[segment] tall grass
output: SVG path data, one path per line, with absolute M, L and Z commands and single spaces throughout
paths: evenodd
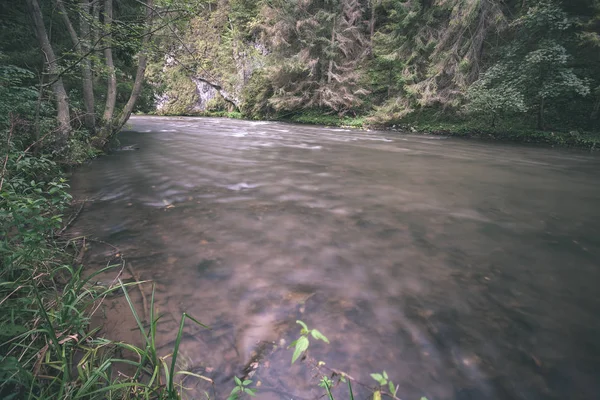
M 1 344 L 2 352 L 0 397 L 4 399 L 163 399 L 180 399 L 182 388 L 175 377 L 186 375 L 213 382 L 210 378 L 190 372 L 176 370 L 178 352 L 185 324 L 189 320 L 203 328 L 209 328 L 189 315 L 183 313 L 172 353 L 161 357 L 156 348 L 156 328 L 160 318 L 155 312 L 153 289 L 150 307 L 150 325 L 145 327 L 127 291 L 127 287 L 138 283 L 121 283 L 109 288 L 100 289 L 91 285 L 94 277 L 113 266 L 102 269 L 86 278 L 82 278 L 81 270 L 62 265 L 56 272 L 70 277 L 62 289 L 54 287 L 58 296 L 51 296 L 50 290 L 43 288 L 49 281 L 43 283 L 39 281 L 29 287 L 33 300 L 28 311 L 34 314 L 31 327 Z M 89 330 L 89 310 L 97 302 L 102 300 L 106 294 L 121 289 L 143 338 L 141 346 L 94 337 L 99 328 Z M 132 376 L 127 376 L 117 371 L 126 364 L 135 371 Z M 134 355 L 135 359 L 121 357 L 124 351 Z M 13 316 L 19 312 L 13 309 Z
M 146 330 L 127 292 L 127 287 L 135 283 L 114 282 L 110 287 L 97 286 L 93 282 L 98 275 L 119 266 L 109 266 L 84 277 L 82 266 L 73 266 L 73 255 L 65 250 L 68 246 L 58 233 L 63 225 L 62 214 L 71 202 L 68 187 L 57 165 L 43 156 L 35 157 L 9 148 L 2 172 L 2 185 L 0 193 L 0 398 L 4 400 L 21 399 L 42 400 L 89 399 L 178 399 L 181 395 L 180 376 L 187 375 L 206 380 L 210 379 L 197 374 L 176 370 L 177 357 L 184 327 L 188 320 L 205 328 L 199 321 L 183 313 L 172 354 L 160 357 L 156 348 L 156 326 L 160 319 L 154 312 L 154 291 L 150 306 L 150 325 Z M 121 289 L 142 335 L 143 346 L 138 346 L 97 337 L 99 329 L 90 328 L 90 318 L 108 294 Z M 128 377 L 119 371 L 125 365 L 136 372 Z M 131 352 L 136 359 L 122 357 L 123 352 Z

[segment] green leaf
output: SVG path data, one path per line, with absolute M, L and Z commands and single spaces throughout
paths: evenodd
M 319 331 L 315 329 L 314 328 L 311 332 L 311 334 L 315 339 L 325 341 L 323 342 L 330 343 L 327 337 L 324 335 Z
M 242 382 L 238 377 L 234 376 L 235 383 L 239 386 L 243 385 L 242 384 Z
M 389 381 L 388 384 L 389 389 L 391 394 L 394 394 L 395 390 L 394 385 L 392 381 Z
M 370 374 L 371 377 L 378 382 L 380 382 L 384 379 L 382 375 L 377 373 L 372 373 L 374 374 Z
M 255 390 L 251 389 L 247 389 L 249 388 L 245 389 L 244 388 L 244 392 L 250 395 L 251 396 L 255 396 L 256 394 L 255 395 Z
M 292 365 L 300 356 L 309 346 L 309 341 L 307 337 L 303 336 L 302 335 L 297 341 L 293 355 L 292 360 Z
M 252 383 L 254 381 L 250 380 L 245 380 L 241 383 L 245 386 L 246 386 Z
M 296 323 L 301 325 L 302 326 L 304 330 L 308 331 L 308 327 L 307 326 L 303 321 L 299 320 L 297 320 Z
M 231 392 L 232 395 L 237 393 L 241 391 L 241 387 L 239 386 L 237 386 L 233 388 Z
M 0 326 L 0 337 L 12 338 L 25 332 L 28 330 L 25 326 L 12 324 L 7 324 Z
M 383 376 L 386 380 L 389 379 L 387 372 L 384 370 L 383 372 Z

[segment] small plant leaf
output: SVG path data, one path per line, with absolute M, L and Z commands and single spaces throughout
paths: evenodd
M 292 365 L 300 356 L 309 346 L 309 341 L 307 337 L 303 336 L 297 340 L 292 358 Z
M 303 321 L 299 320 L 297 320 L 296 323 L 301 325 L 302 326 L 304 330 L 308 331 L 308 327 L 307 326 Z
M 245 386 L 246 386 L 252 383 L 254 381 L 250 380 L 245 380 L 241 383 Z
M 388 383 L 389 389 L 391 394 L 394 394 L 395 390 L 394 385 L 392 381 L 389 381 Z
M 233 388 L 231 392 L 232 395 L 237 393 L 240 392 L 241 389 L 240 386 L 237 386 Z
M 370 374 L 370 376 L 379 383 L 380 382 L 384 379 L 382 375 L 378 373 L 377 373 Z
M 235 383 L 239 386 L 242 386 L 242 382 L 238 377 L 234 376 Z
M 255 395 L 255 390 L 251 389 L 244 389 L 244 392 L 250 395 L 251 396 L 255 396 L 256 394 Z
M 387 372 L 384 370 L 383 372 L 383 376 L 386 380 L 389 379 Z
M 373 393 L 373 400 L 380 400 L 382 399 L 381 392 L 378 390 Z
M 28 329 L 24 326 L 15 324 L 4 324 L 0 329 L 0 337 L 4 337 L 11 338 L 15 336 L 19 335 L 25 332 L 27 332 Z
M 315 329 L 314 328 L 311 332 L 311 334 L 315 339 L 325 341 L 323 342 L 330 343 L 327 337 L 324 335 L 319 331 Z

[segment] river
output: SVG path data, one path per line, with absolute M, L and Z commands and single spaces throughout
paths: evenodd
M 368 374 L 385 370 L 399 387 L 398 394 L 403 400 L 418 399 L 593 399 L 600 394 L 600 156 L 584 152 L 382 132 L 369 132 L 278 123 L 206 118 L 133 117 L 119 141 L 130 149 L 104 156 L 77 170 L 70 179 L 74 197 L 88 200 L 70 232 L 74 236 L 88 235 L 87 268 L 99 268 L 123 256 L 137 278 L 155 282 L 157 310 L 162 316 L 158 328 L 160 354 L 170 354 L 182 312 L 186 312 L 213 328 L 186 327 L 179 366 L 215 379 L 217 391 L 186 379 L 194 399 L 207 389 L 213 397 L 225 398 L 233 386 L 233 377 L 253 369 L 254 384 L 260 381 L 259 399 L 314 398 L 324 394 L 307 363 L 290 364 L 292 350 L 282 349 L 299 335 L 298 318 L 324 333 L 332 341 L 329 345 L 312 340 L 309 355 L 370 385 L 375 383 Z M 135 325 L 121 298 L 108 299 L 104 312 L 105 334 L 114 339 L 136 340 Z M 138 289 L 129 288 L 141 311 L 144 302 Z M 368 394 L 357 385 L 360 399 Z

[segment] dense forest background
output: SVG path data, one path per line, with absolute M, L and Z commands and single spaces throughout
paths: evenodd
M 595 0 L 558 1 L 498 0 L 297 0 L 223 0 L 204 4 L 205 11 L 161 44 L 162 49 L 151 62 L 149 81 L 161 96 L 157 111 L 164 114 L 187 114 L 207 110 L 238 110 L 251 118 L 270 118 L 303 113 L 366 116 L 369 124 L 392 125 L 419 115 L 435 116 L 442 120 L 475 118 L 489 127 L 503 124 L 517 128 L 597 130 L 600 101 L 600 3 Z
M 151 112 L 167 115 L 187 115 L 234 112 L 250 118 L 293 119 L 301 116 L 359 118 L 359 125 L 388 126 L 421 119 L 455 123 L 469 123 L 472 128 L 528 129 L 566 131 L 598 131 L 600 101 L 600 1 L 592 0 L 195 0 L 114 1 L 110 0 L 7 0 L 0 5 L 0 90 L 5 100 L 0 111 L 6 125 L 9 115 L 23 108 L 38 119 L 58 117 L 63 145 L 75 134 L 83 135 L 100 147 L 123 126 L 132 111 Z

